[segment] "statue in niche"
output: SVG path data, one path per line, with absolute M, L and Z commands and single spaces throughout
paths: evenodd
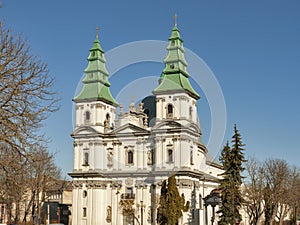
M 106 217 L 107 222 L 110 222 L 111 220 L 111 214 L 112 216 L 111 212 L 112 208 L 111 210 L 111 206 L 107 206 Z
M 110 116 L 107 112 L 106 117 L 106 119 L 104 121 L 104 133 L 107 133 L 110 127 Z
M 112 150 L 109 150 L 107 155 L 107 159 L 108 161 L 107 163 L 110 167 L 113 163 L 113 154 Z
M 152 152 L 150 149 L 147 153 L 147 164 L 150 165 L 152 164 Z

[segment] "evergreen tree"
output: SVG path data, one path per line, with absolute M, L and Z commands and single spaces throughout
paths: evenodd
M 226 171 L 230 166 L 230 153 L 231 149 L 229 145 L 229 144 L 228 140 L 227 142 L 223 149 L 221 153 L 221 155 L 219 159 L 222 164 L 224 170 Z
M 159 206 L 157 210 L 157 220 L 158 224 L 165 225 L 167 224 L 167 214 L 168 216 L 167 207 L 167 186 L 166 181 L 165 179 L 162 183 L 160 199 L 159 204 Z
M 242 142 L 240 133 L 239 132 L 235 124 L 234 126 L 234 134 L 232 138 L 232 144 L 231 155 L 232 157 L 231 162 L 231 166 L 229 172 L 231 173 L 231 177 L 233 180 L 233 184 L 235 184 L 231 187 L 233 188 L 234 218 L 241 220 L 241 216 L 239 212 L 239 210 L 241 206 L 244 201 L 243 196 L 242 198 L 240 187 L 242 183 L 242 178 L 241 174 L 244 170 L 243 163 L 246 162 L 243 151 L 244 150 L 243 146 L 245 146 Z
M 221 154 L 220 161 L 222 162 L 224 170 L 223 178 L 220 182 L 220 187 L 222 191 L 222 204 L 218 213 L 221 213 L 220 220 L 219 224 L 235 224 L 235 219 L 241 220 L 241 216 L 239 210 L 244 200 L 241 194 L 240 187 L 242 183 L 242 178 L 241 173 L 244 171 L 243 164 L 246 161 L 244 157 L 243 148 L 244 144 L 242 143 L 241 136 L 235 124 L 234 126 L 234 134 L 232 138 L 232 148 L 230 148 L 229 143 L 226 144 Z
M 177 225 L 178 223 L 178 219 L 182 217 L 182 211 L 187 212 L 189 209 L 190 202 L 188 201 L 185 205 L 185 199 L 183 193 L 180 197 L 176 183 L 175 175 L 173 175 L 168 178 L 168 182 L 166 187 L 166 181 L 163 181 L 161 190 L 160 203 L 160 204 L 157 211 L 157 220 L 158 224 L 164 225 L 168 224 L 169 225 Z
M 229 145 L 229 144 L 228 140 L 222 151 L 219 159 L 222 164 L 225 171 L 222 175 L 223 175 L 223 179 L 221 180 L 220 181 L 220 188 L 222 191 L 222 197 L 221 195 L 222 203 L 220 209 L 217 213 L 221 213 L 220 218 L 219 224 L 224 225 L 230 224 L 234 224 L 234 216 L 232 204 L 233 199 L 232 196 L 231 189 L 232 183 L 232 179 L 229 178 L 231 177 L 225 173 L 230 169 L 231 155 L 231 149 Z

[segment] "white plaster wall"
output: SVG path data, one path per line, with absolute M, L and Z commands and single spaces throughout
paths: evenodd
M 196 100 L 189 96 L 188 94 L 184 93 L 178 93 L 180 94 L 161 95 L 157 95 L 156 106 L 157 113 L 156 114 L 157 120 L 159 123 L 159 120 L 166 119 L 167 111 L 167 105 L 171 103 L 174 107 L 174 119 L 182 119 L 189 120 L 194 123 L 197 124 L 197 109 Z M 190 106 L 192 109 L 192 116 L 190 116 Z
M 106 103 L 97 101 L 94 101 L 90 102 L 86 102 L 76 103 L 76 117 L 75 121 L 76 127 L 78 127 L 86 125 L 93 127 L 95 129 L 100 132 L 104 132 L 104 122 L 106 118 L 106 114 L 110 114 L 110 125 L 115 122 L 116 116 L 116 107 Z M 85 120 L 85 114 L 86 110 L 90 112 L 90 120 L 88 121 Z

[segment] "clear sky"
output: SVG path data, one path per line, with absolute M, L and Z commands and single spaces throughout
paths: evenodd
M 106 52 L 120 45 L 136 41 L 149 40 L 167 41 L 173 26 L 173 16 L 175 12 L 178 16 L 177 23 L 186 47 L 202 58 L 213 72 L 222 90 L 225 100 L 227 112 L 227 125 L 224 142 L 231 139 L 234 122 L 238 125 L 245 143 L 247 156 L 254 156 L 262 160 L 272 157 L 286 159 L 291 165 L 297 165 L 300 157 L 299 149 L 300 105 L 299 97 L 300 73 L 300 1 L 296 0 L 283 1 L 271 0 L 239 1 L 241 0 L 211 1 L 164 1 L 160 0 L 146 1 L 137 0 L 125 1 L 106 1 L 50 0 L 46 1 L 36 0 L 2 0 L 2 8 L 0 8 L 0 18 L 16 33 L 21 33 L 28 41 L 34 54 L 39 56 L 48 63 L 50 71 L 56 80 L 56 86 L 61 98 L 61 108 L 46 121 L 43 130 L 52 141 L 50 148 L 56 155 L 57 165 L 63 169 L 64 174 L 72 171 L 73 164 L 72 123 L 72 100 L 78 83 L 87 65 L 88 52 L 95 37 L 95 27 L 99 26 L 99 36 L 102 47 Z M 162 63 L 139 63 L 122 69 L 111 81 L 113 96 L 129 82 L 144 76 L 159 76 L 163 68 Z M 201 96 L 198 107 L 203 134 L 203 141 L 207 143 L 211 127 L 210 108 L 204 93 L 196 87 Z

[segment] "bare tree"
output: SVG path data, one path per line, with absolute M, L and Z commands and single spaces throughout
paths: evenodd
M 11 30 L 7 28 L 0 21 L 0 198 L 1 202 L 6 204 L 9 214 L 9 223 L 15 223 L 20 221 L 20 211 L 27 208 L 28 204 L 27 199 L 32 197 L 27 191 L 32 189 L 36 196 L 43 189 L 43 185 L 47 180 L 52 167 L 55 167 L 53 156 L 47 152 L 47 141 L 40 129 L 44 120 L 48 117 L 50 113 L 58 109 L 58 101 L 57 94 L 53 91 L 54 83 L 54 79 L 50 76 L 47 65 L 31 53 L 30 48 L 20 35 L 14 35 Z M 30 185 L 35 178 L 36 189 L 31 188 Z M 47 169 L 39 170 L 42 167 Z
M 56 94 L 53 90 L 54 80 L 50 77 L 47 65 L 38 58 L 32 55 L 28 46 L 20 35 L 15 35 L 0 22 L 0 143 L 4 143 L 11 146 L 11 151 L 15 151 L 22 155 L 26 155 L 26 151 L 38 143 L 43 139 L 43 135 L 37 133 L 42 124 L 42 121 L 47 118 L 48 114 L 58 109 L 57 104 L 58 100 Z
M 263 214 L 263 203 L 264 205 L 263 196 L 264 191 L 263 193 L 264 188 L 263 181 L 263 172 L 260 164 L 257 160 L 252 157 L 247 160 L 246 165 L 246 169 L 248 180 L 248 182 L 246 182 L 245 191 L 245 200 L 246 211 L 250 219 L 249 223 L 253 225 L 258 225 L 259 223 L 260 218 Z
M 290 180 L 289 185 L 290 187 L 287 193 L 286 200 L 289 206 L 290 218 L 291 224 L 296 224 L 297 218 L 297 217 L 300 213 L 300 173 L 299 168 L 295 167 L 293 167 L 290 169 L 290 173 L 289 180 Z
M 119 203 L 122 209 L 122 212 L 123 216 L 135 219 L 139 225 L 140 225 L 140 222 L 136 215 L 136 210 L 134 206 L 135 205 L 134 200 L 133 198 L 125 198 L 121 199 Z
M 1 202 L 5 204 L 8 211 L 8 223 L 18 223 L 21 221 L 26 222 L 32 212 L 35 214 L 31 215 L 36 217 L 38 222 L 40 217 L 42 204 L 45 200 L 45 193 L 51 186 L 56 179 L 60 179 L 60 171 L 55 164 L 54 159 L 54 155 L 50 153 L 44 148 L 37 148 L 39 149 L 34 149 L 27 153 L 27 158 L 21 157 L 23 156 L 13 151 L 7 151 L 8 154 L 2 154 L 1 160 L 3 165 L 5 160 L 10 165 L 5 165 L 1 168 L 2 172 L 0 176 L 0 187 L 1 197 L 0 195 Z M 1 148 L 2 152 L 4 148 Z
M 290 177 L 291 173 L 290 168 L 286 161 L 281 159 L 270 159 L 265 161 L 263 167 L 264 174 L 266 186 L 265 185 L 264 199 L 265 205 L 264 209 L 265 217 L 265 225 L 272 224 L 275 220 L 276 217 L 279 221 L 279 224 L 282 225 L 284 217 L 286 216 L 289 208 L 289 202 L 287 201 L 290 187 Z
M 30 157 L 28 161 L 27 174 L 28 178 L 27 185 L 28 183 L 27 190 L 27 206 L 23 218 L 23 222 L 26 222 L 27 216 L 30 212 L 34 212 L 34 216 L 39 224 L 41 220 L 41 211 L 42 205 L 45 200 L 45 195 L 46 191 L 50 189 L 53 184 L 54 184 L 56 179 L 60 179 L 61 177 L 60 169 L 55 165 L 54 158 L 54 154 L 50 154 L 46 149 L 42 148 L 40 149 L 35 149 L 31 151 Z

